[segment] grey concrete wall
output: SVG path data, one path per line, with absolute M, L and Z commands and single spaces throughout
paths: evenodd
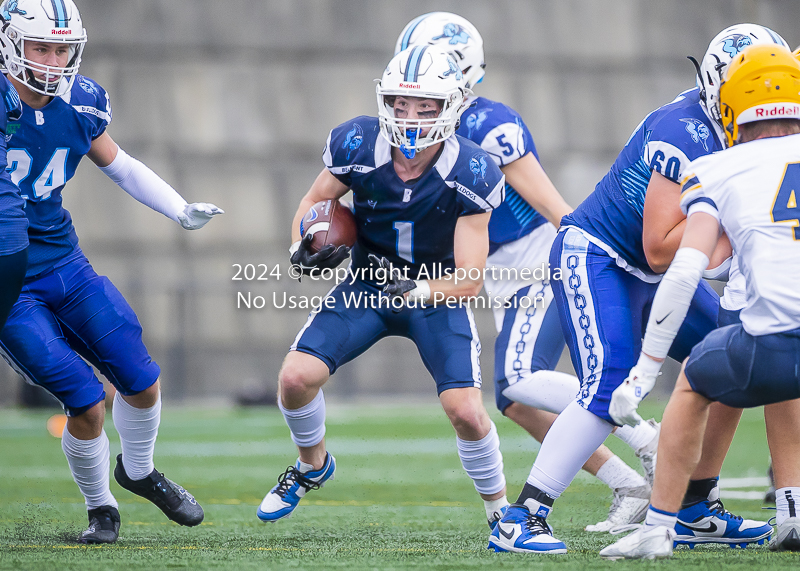
M 232 282 L 234 263 L 286 264 L 290 221 L 299 200 L 321 169 L 321 150 L 329 129 L 354 116 L 375 113 L 373 79 L 380 75 L 407 20 L 432 9 L 458 12 L 473 22 L 484 36 L 488 73 L 476 93 L 506 102 L 520 111 L 533 133 L 544 167 L 570 203 L 576 206 L 595 186 L 642 117 L 694 83 L 694 71 L 686 56 L 701 57 L 710 39 L 727 25 L 750 20 L 775 28 L 794 46 L 800 42 L 800 4 L 795 0 L 503 0 L 484 1 L 259 0 L 78 0 L 89 37 L 81 72 L 101 83 L 110 93 L 115 118 L 108 132 L 122 147 L 161 174 L 190 201 L 211 201 L 227 211 L 200 232 L 188 232 L 129 198 L 86 160 L 63 194 L 85 251 L 99 272 L 108 275 L 132 303 L 144 327 L 146 344 L 162 367 L 166 397 L 226 399 L 248 385 L 275 385 L 281 359 L 306 318 L 306 311 L 235 309 L 236 292 L 309 294 L 326 292 L 326 284 L 279 282 Z M 433 384 L 409 341 L 391 338 L 338 372 L 325 392 L 347 398 L 386 393 L 435 395 Z M 491 392 L 493 327 L 487 310 L 476 315 L 484 344 L 483 364 L 486 389 Z M 0 371 L 0 402 L 12 400 L 17 384 L 4 366 Z

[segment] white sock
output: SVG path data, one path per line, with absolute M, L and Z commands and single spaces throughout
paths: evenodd
M 613 434 L 637 452 L 649 444 L 656 435 L 656 429 L 647 422 L 643 421 L 634 426 L 627 425 L 619 426 Z
M 106 505 L 118 507 L 118 503 L 110 492 L 109 481 L 110 458 L 109 453 L 109 441 L 104 430 L 100 436 L 91 440 L 80 440 L 71 435 L 65 426 L 62 436 L 62 449 L 65 454 L 74 480 L 85 498 L 86 505 L 89 510 Z
M 495 500 L 484 500 L 484 503 L 488 522 L 489 521 L 493 521 L 496 517 L 500 515 L 502 508 L 508 506 L 509 502 L 506 495 L 504 495 L 500 498 Z
M 638 487 L 647 485 L 647 481 L 643 477 L 630 467 L 617 456 L 613 456 L 601 466 L 595 476 L 612 489 L 631 487 Z
M 126 473 L 131 480 L 140 480 L 148 476 L 154 469 L 153 454 L 160 421 L 161 403 L 160 393 L 155 405 L 149 408 L 141 409 L 135 407 L 125 401 L 118 391 L 115 396 L 112 411 L 113 421 L 120 438 L 122 450 L 122 462 Z
M 284 408 L 279 397 L 278 406 L 290 430 L 292 440 L 299 447 L 311 447 L 320 443 L 324 438 L 326 430 L 325 426 L 326 410 L 323 392 L 321 389 L 311 402 L 297 409 L 288 409 Z
M 457 438 L 458 453 L 463 467 L 473 482 L 478 493 L 486 495 L 491 495 L 504 490 L 506 482 L 503 470 L 503 460 L 499 445 L 499 439 L 495 425 L 492 421 L 489 433 L 479 441 L 468 441 Z
M 528 373 L 522 378 L 507 387 L 503 392 L 503 396 L 515 402 L 539 409 L 559 414 L 574 400 L 580 389 L 580 383 L 576 376 L 556 371 L 539 370 L 533 373 Z
M 664 526 L 674 530 L 677 520 L 677 513 L 673 513 L 655 509 L 651 505 L 648 510 L 646 515 L 645 524 L 646 527 Z
M 776 519 L 777 525 L 781 525 L 786 519 L 800 517 L 800 487 L 785 487 L 776 490 L 776 506 L 777 510 Z
M 577 401 L 573 401 L 557 418 L 546 435 L 529 476 L 527 482 L 554 498 L 558 498 L 585 463 L 611 432 L 613 426 L 580 406 Z

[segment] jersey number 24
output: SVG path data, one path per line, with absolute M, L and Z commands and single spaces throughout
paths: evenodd
M 10 175 L 13 183 L 20 187 L 22 199 L 33 201 L 39 201 L 48 199 L 52 191 L 66 184 L 66 166 L 69 148 L 57 148 L 43 170 L 31 185 L 33 196 L 27 195 L 20 185 L 26 180 L 31 171 L 32 157 L 26 149 L 14 148 L 7 151 L 7 171 Z

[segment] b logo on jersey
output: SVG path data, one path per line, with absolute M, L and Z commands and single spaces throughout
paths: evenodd
M 346 159 L 349 160 L 351 152 L 354 151 L 360 147 L 363 141 L 363 131 L 360 125 L 354 123 L 352 129 L 347 134 L 345 140 L 342 145 L 342 149 L 347 149 Z
M 460 81 L 463 77 L 461 69 L 456 65 L 455 61 L 452 57 L 448 56 L 447 61 L 450 68 L 444 72 L 441 77 L 444 78 L 450 75 L 455 73 L 456 79 Z
M 466 119 L 466 124 L 468 128 L 468 134 L 467 138 L 472 139 L 473 131 L 480 130 L 482 124 L 485 120 L 488 115 L 490 110 L 485 110 L 470 114 Z
M 700 120 L 692 118 L 683 118 L 679 120 L 684 122 L 686 130 L 691 136 L 693 141 L 701 144 L 707 153 L 709 150 L 707 141 L 710 136 L 710 132 L 707 126 Z
M 487 166 L 487 161 L 485 155 L 479 154 L 481 155 L 476 155 L 471 158 L 469 163 L 469 167 L 471 171 L 474 175 L 473 185 L 477 184 L 478 180 L 484 180 L 486 174 Z
M 18 0 L 9 0 L 3 9 L 1 14 L 4 20 L 9 21 L 11 18 L 11 13 L 15 13 L 31 21 L 34 17 L 27 17 L 27 11 L 19 9 L 18 4 Z
M 462 43 L 466 44 L 470 37 L 464 29 L 459 25 L 453 23 L 449 23 L 444 26 L 442 34 L 432 38 L 432 41 L 447 38 L 449 38 L 448 44 L 452 45 Z
M 724 39 L 722 49 L 732 58 L 752 44 L 752 40 L 749 36 L 741 34 L 735 34 Z

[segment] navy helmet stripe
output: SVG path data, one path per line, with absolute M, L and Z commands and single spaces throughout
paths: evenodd
M 428 46 L 415 46 L 413 49 L 409 58 L 404 77 L 405 81 L 413 82 L 417 82 L 422 58 Z
M 51 1 L 56 19 L 55 27 L 63 28 L 68 26 L 67 18 L 66 7 L 63 0 L 51 0 Z
M 775 32 L 769 28 L 764 27 L 766 28 L 764 29 L 768 32 L 775 43 L 781 45 L 788 46 L 784 40 Z
M 424 19 L 430 15 L 429 13 L 418 17 L 412 21 L 402 39 L 401 44 L 400 51 L 404 50 L 408 48 L 411 37 L 416 28 Z
M 700 184 L 700 182 L 697 176 L 695 176 L 690 179 L 686 181 L 681 190 L 683 192 L 684 192 L 692 187 Z

